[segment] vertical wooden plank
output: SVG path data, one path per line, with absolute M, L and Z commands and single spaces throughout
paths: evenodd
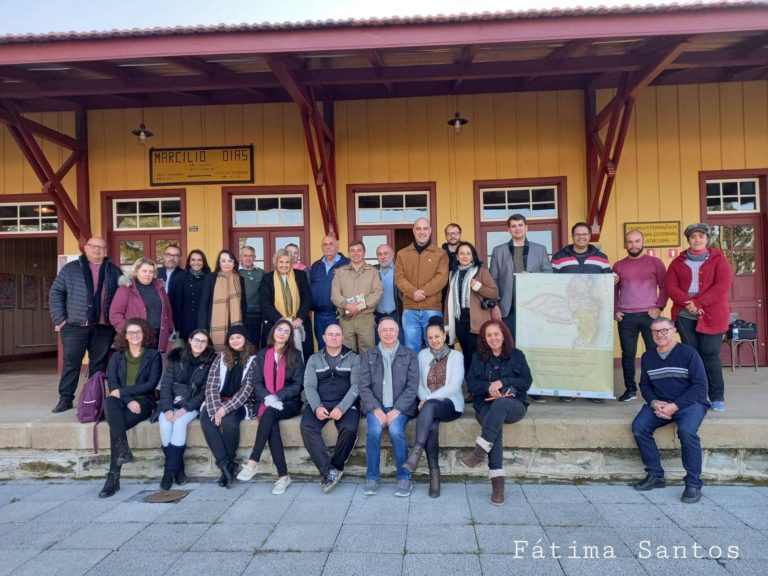
M 554 92 L 538 92 L 537 97 L 537 132 L 539 136 L 537 144 L 538 171 L 541 176 L 554 176 L 558 174 L 558 168 L 560 164 L 558 140 L 559 142 L 559 129 L 558 94 Z
M 558 142 L 559 165 L 556 174 L 551 175 L 566 176 L 567 180 L 567 210 L 568 214 L 562 213 L 561 217 L 568 220 L 570 214 L 578 214 L 580 219 L 586 218 L 586 186 L 585 141 L 584 107 L 583 94 L 579 91 L 570 91 L 566 92 L 558 92 L 558 121 L 559 125 Z
M 493 94 L 479 94 L 474 97 L 473 117 L 469 119 L 471 128 L 469 136 L 474 139 L 474 155 L 477 168 L 475 175 L 476 179 L 495 179 L 497 172 L 497 159 L 495 151 L 495 145 L 497 125 L 497 118 L 494 103 L 495 99 Z
M 655 90 L 644 90 L 637 99 L 635 107 L 637 143 L 638 179 L 638 216 L 641 221 L 652 221 L 658 219 L 659 212 L 657 199 L 659 186 L 657 115 L 658 110 Z
M 765 168 L 768 159 L 768 80 L 759 82 L 748 82 L 743 84 L 744 94 L 744 115 L 746 126 L 744 137 L 745 163 L 745 168 Z
M 408 168 L 407 172 L 409 181 L 424 181 L 428 179 L 430 170 L 427 159 L 429 151 L 427 134 L 428 130 L 428 100 L 424 98 L 410 98 L 405 100 L 407 123 L 407 156 Z
M 726 168 L 723 164 L 721 140 L 722 136 L 720 108 L 720 93 L 718 84 L 702 84 L 699 88 L 700 133 L 701 137 L 702 165 L 702 170 L 720 170 Z
M 540 176 L 539 170 L 538 145 L 540 137 L 537 130 L 537 93 L 518 93 L 517 98 L 517 109 L 518 117 L 516 134 L 518 143 L 517 150 L 517 162 L 520 169 L 519 177 L 523 178 Z
M 686 85 L 678 87 L 678 115 L 679 119 L 680 147 L 681 194 L 682 204 L 679 215 L 683 229 L 687 223 L 698 222 L 700 218 L 700 202 L 698 177 L 699 171 L 703 169 L 705 147 L 709 150 L 708 154 L 712 155 L 710 142 L 703 144 L 704 137 L 702 119 L 706 117 L 701 104 L 707 97 L 701 93 L 702 85 Z M 686 242 L 681 238 L 681 243 Z
M 449 98 L 440 96 L 428 98 L 427 123 L 427 155 L 424 159 L 428 164 L 429 170 L 426 180 L 435 182 L 437 194 L 436 202 L 437 206 L 433 208 L 438 219 L 456 219 L 464 227 L 468 222 L 471 212 L 466 213 L 456 216 L 458 210 L 467 203 L 467 195 L 471 198 L 471 194 L 458 194 L 456 190 L 456 160 L 454 144 L 455 140 L 453 132 L 447 123 L 449 117 L 453 115 L 452 106 Z M 442 239 L 440 230 L 436 230 L 434 236 L 438 240 Z
M 510 178 L 516 178 L 520 176 L 520 172 L 517 154 L 518 141 L 517 134 L 517 98 L 515 94 L 494 94 L 495 137 L 495 149 L 496 171 L 493 179 Z
M 744 106 L 742 84 L 737 82 L 721 83 L 719 97 L 721 125 L 721 155 L 724 168 L 729 169 L 745 169 L 745 122 L 749 121 L 744 114 Z
M 680 124 L 678 100 L 678 87 L 674 86 L 655 87 L 657 98 L 657 130 L 658 138 L 659 188 L 656 192 L 655 204 L 657 209 L 656 218 L 662 220 L 677 219 L 676 215 L 681 214 L 683 199 L 681 189 Z
M 409 99 L 400 98 L 387 100 L 388 116 L 387 114 L 388 145 L 386 152 L 389 157 L 389 167 L 388 182 L 405 182 L 410 181 L 408 150 L 408 123 L 407 104 Z
M 286 111 L 284 107 L 278 105 L 270 104 L 265 106 L 264 115 L 263 119 L 264 127 L 265 148 L 264 153 L 265 157 L 264 172 L 264 184 L 271 185 L 282 185 L 284 182 L 284 175 L 282 158 L 284 154 L 284 118 Z
M 444 238 L 443 231 L 446 224 L 451 221 L 462 220 L 461 225 L 473 215 L 471 204 L 462 201 L 467 195 L 471 195 L 474 188 L 473 184 L 478 171 L 478 154 L 476 148 L 476 134 L 480 127 L 476 124 L 469 124 L 465 126 L 461 135 L 456 135 L 450 126 L 445 124 L 448 134 L 448 140 L 454 148 L 455 179 L 448 191 L 442 193 L 438 187 L 437 225 L 439 229 L 434 236 L 442 242 Z M 458 100 L 458 108 L 462 115 L 470 119 L 478 117 L 478 108 L 475 96 L 460 96 Z M 451 196 L 457 200 L 451 203 Z
M 391 174 L 389 152 L 389 118 L 390 108 L 386 100 L 372 100 L 365 103 L 368 111 L 367 118 L 370 141 L 369 148 L 371 182 L 388 182 Z

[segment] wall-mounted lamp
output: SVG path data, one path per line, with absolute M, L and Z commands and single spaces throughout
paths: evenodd
M 455 113 L 454 118 L 450 119 L 447 123 L 453 127 L 455 135 L 460 135 L 462 131 L 463 126 L 469 123 L 469 121 L 461 116 L 458 110 Z

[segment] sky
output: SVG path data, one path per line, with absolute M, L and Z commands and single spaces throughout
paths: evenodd
M 671 4 L 672 0 L 394 0 L 383 2 L 353 0 L 80 0 L 0 0 L 0 35 L 76 31 L 100 31 L 122 29 L 224 24 L 276 22 L 302 22 L 308 20 L 339 20 L 354 18 L 450 14 L 473 12 L 542 9 L 557 7 L 582 6 Z M 692 3 L 688 0 L 682 0 L 675 3 Z

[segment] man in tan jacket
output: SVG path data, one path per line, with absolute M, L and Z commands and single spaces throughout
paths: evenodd
M 397 252 L 395 267 L 395 285 L 403 294 L 403 307 L 402 322 L 406 346 L 418 353 L 425 338 L 426 328 L 431 317 L 442 315 L 442 289 L 447 284 L 449 267 L 447 253 L 440 247 L 431 242 L 431 226 L 428 220 L 421 218 L 415 221 L 413 226 L 414 242 Z
M 383 289 L 378 270 L 365 262 L 365 246 L 361 241 L 355 240 L 349 244 L 349 263 L 338 268 L 334 275 L 331 291 L 331 300 L 338 310 L 339 322 L 344 335 L 343 345 L 358 353 L 362 354 L 375 344 L 375 328 L 374 313 L 377 305 L 383 294 Z

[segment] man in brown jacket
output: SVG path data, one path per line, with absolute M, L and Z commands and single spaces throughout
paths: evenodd
M 422 347 L 429 318 L 442 315 L 442 290 L 448 280 L 448 257 L 445 251 L 431 242 L 431 226 L 428 220 L 420 218 L 413 224 L 414 242 L 397 253 L 395 265 L 395 285 L 403 294 L 403 307 L 402 322 L 406 346 L 418 353 Z
M 331 291 L 331 300 L 338 310 L 339 322 L 344 335 L 343 345 L 361 355 L 375 344 L 374 327 L 374 313 L 377 305 L 383 294 L 383 287 L 377 270 L 365 262 L 365 247 L 362 241 L 356 240 L 349 245 L 350 263 L 339 267 L 334 274 Z

